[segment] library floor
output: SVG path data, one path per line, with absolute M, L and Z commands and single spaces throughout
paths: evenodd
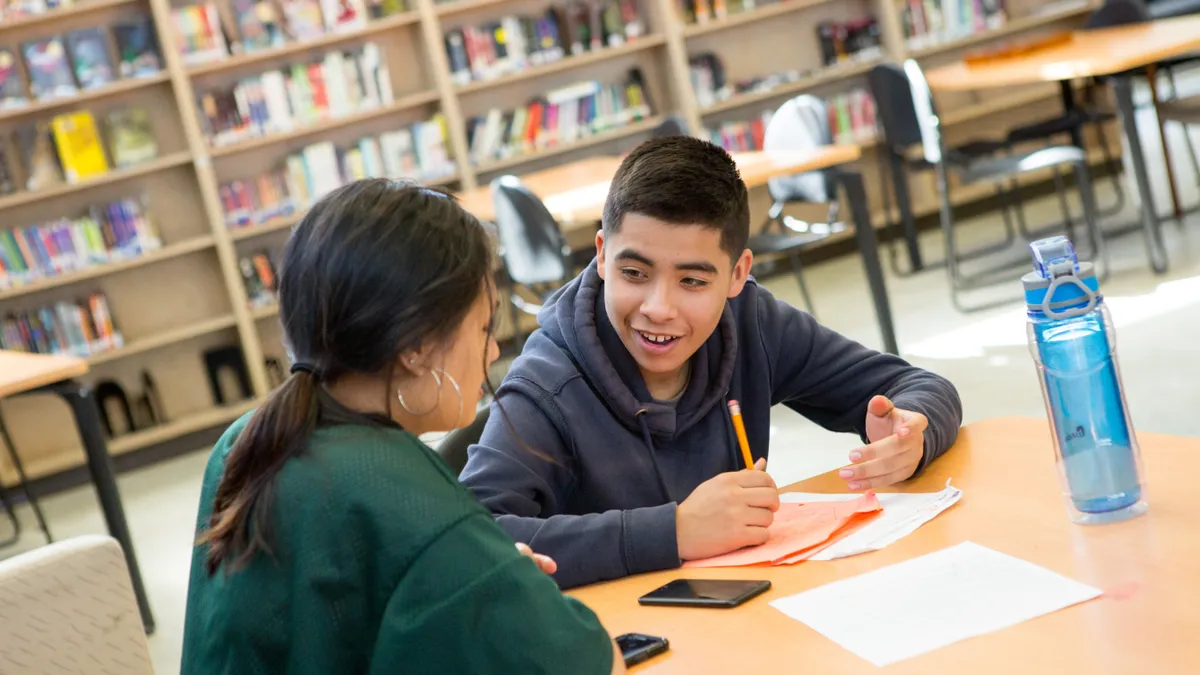
M 1195 372 L 1180 372 L 1180 365 L 1195 363 L 1195 349 L 1200 340 L 1200 215 L 1187 217 L 1184 227 L 1168 221 L 1164 227 L 1172 260 L 1171 273 L 1161 277 L 1150 274 L 1140 236 L 1127 236 L 1114 242 L 1114 271 L 1104 288 L 1118 327 L 1121 363 L 1134 420 L 1139 430 L 1200 436 L 1200 393 Z M 1016 304 L 972 315 L 962 315 L 951 308 L 942 271 L 934 270 L 912 277 L 887 279 L 902 351 L 912 362 L 945 375 L 957 384 L 965 403 L 966 422 L 1006 415 L 1044 416 L 1041 396 L 1025 341 L 1023 308 Z M 198 449 L 195 453 L 121 476 L 121 487 L 159 629 L 150 642 L 158 674 L 177 673 L 194 516 L 207 449 Z M 808 272 L 819 318 L 829 326 L 874 347 L 880 344 L 858 258 L 848 256 L 811 268 Z M 781 485 L 840 466 L 857 439 L 830 434 L 783 408 L 775 410 L 770 471 Z M 61 538 L 104 530 L 91 488 L 81 488 L 43 500 L 54 533 Z M 800 302 L 793 278 L 783 274 L 766 284 L 774 293 L 790 301 Z M 963 230 L 967 236 L 996 235 L 996 217 L 975 220 Z M 2 557 L 41 544 L 29 514 L 24 513 L 29 533 L 17 548 L 0 551 Z M 1042 201 L 1029 207 L 1031 224 L 1057 216 L 1052 202 Z M 940 235 L 925 234 L 927 256 L 940 259 Z M 1190 174 L 1183 177 L 1185 204 L 1195 204 L 1198 197 Z M 1114 220 L 1131 222 L 1132 209 Z M 1007 289 L 1019 294 L 1019 283 L 1009 281 Z M 1102 203 L 1110 197 L 1104 189 Z

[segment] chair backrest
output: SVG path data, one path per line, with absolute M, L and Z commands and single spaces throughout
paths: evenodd
M 893 151 L 901 154 L 910 147 L 922 142 L 921 133 L 913 103 L 911 86 L 903 67 L 898 64 L 888 62 L 879 64 L 870 70 L 867 77 L 869 89 L 876 103 L 876 115 L 882 126 L 886 145 Z
M 153 675 L 145 633 L 122 550 L 115 540 L 105 536 L 89 535 L 61 541 L 0 562 L 0 673 L 7 675 L 66 675 L 70 673 L 119 673 L 123 675 Z
M 830 145 L 833 141 L 829 123 L 828 110 L 824 101 L 812 95 L 801 95 L 787 101 L 775 111 L 765 129 L 763 145 L 764 151 L 805 151 Z M 820 204 L 836 201 L 831 173 L 827 171 L 815 171 L 802 174 L 771 179 L 768 183 L 768 190 L 775 201 L 802 201 Z
M 456 475 L 460 474 L 465 466 L 468 458 L 467 451 L 470 446 L 479 442 L 490 414 L 490 405 L 482 408 L 478 413 L 474 421 L 467 426 L 453 431 L 446 435 L 437 446 L 436 451 L 449 466 Z
M 1149 21 L 1151 17 L 1145 3 L 1140 0 L 1108 0 L 1088 17 L 1084 25 L 1085 30 L 1099 29 L 1134 24 Z
M 515 283 L 527 286 L 562 281 L 568 276 L 568 266 L 565 257 L 565 241 L 558 223 L 539 198 L 535 195 L 514 176 L 506 176 L 495 178 L 490 185 L 494 205 L 495 219 L 503 259 L 507 274 Z
M 928 163 L 936 165 L 942 161 L 942 140 L 940 132 L 940 122 L 937 116 L 931 90 L 919 65 L 914 59 L 909 59 L 904 62 L 903 68 L 911 93 L 912 106 L 915 113 L 924 158 Z
M 670 115 L 652 131 L 651 136 L 656 138 L 658 137 L 681 136 L 688 135 L 683 122 L 678 116 Z

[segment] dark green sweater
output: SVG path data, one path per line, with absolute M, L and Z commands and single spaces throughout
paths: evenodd
M 357 425 L 319 428 L 300 457 L 288 462 L 277 479 L 272 557 L 260 553 L 250 564 L 231 573 L 224 569 L 209 577 L 204 568 L 207 546 L 194 549 L 188 594 L 182 666 L 182 675 L 282 673 L 325 675 L 374 674 L 609 673 L 613 664 L 611 641 L 591 610 L 562 594 L 552 580 L 516 551 L 512 540 L 458 482 L 432 450 L 406 431 Z M 226 456 L 250 415 L 238 420 L 216 444 L 205 474 L 196 531 L 206 528 Z

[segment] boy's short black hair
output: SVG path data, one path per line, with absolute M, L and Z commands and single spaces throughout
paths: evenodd
M 744 251 L 749 235 L 749 209 L 747 189 L 731 156 L 719 146 L 689 136 L 672 136 L 652 139 L 635 148 L 622 162 L 611 183 L 604 207 L 602 224 L 606 233 L 618 232 L 626 213 L 636 213 L 674 224 L 697 225 L 720 231 L 720 246 L 735 261 Z

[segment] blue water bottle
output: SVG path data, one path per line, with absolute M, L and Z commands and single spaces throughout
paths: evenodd
M 1148 507 L 1144 500 L 1139 451 L 1124 394 L 1115 349 L 1115 333 L 1091 262 L 1080 263 L 1069 239 L 1059 236 L 1031 243 L 1035 270 L 1022 278 L 1027 305 L 1029 346 L 1039 371 L 1043 394 L 1055 441 L 1059 474 L 1071 519 L 1077 523 L 1092 524 L 1115 522 L 1143 514 Z

